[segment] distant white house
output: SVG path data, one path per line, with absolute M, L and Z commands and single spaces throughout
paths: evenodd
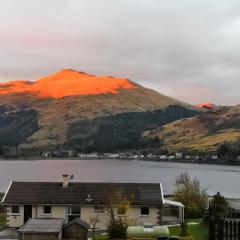
M 97 228 L 102 229 L 106 229 L 108 222 L 108 216 L 106 213 L 106 207 L 109 196 L 112 192 L 120 192 L 124 198 L 131 198 L 131 206 L 127 212 L 119 212 L 118 206 L 115 206 L 116 216 L 121 217 L 127 217 L 134 220 L 136 224 L 144 224 L 161 225 L 167 221 L 182 222 L 184 219 L 184 207 L 182 204 L 164 199 L 162 187 L 160 183 L 102 183 L 80 182 L 70 182 L 70 177 L 67 175 L 63 175 L 63 182 L 11 182 L 11 183 L 2 201 L 2 205 L 6 206 L 7 210 L 7 223 L 9 227 L 21 227 L 29 218 L 38 219 L 63 219 L 65 223 L 69 222 L 74 219 L 78 218 L 88 223 L 90 218 L 96 216 L 100 219 Z M 163 208 L 175 207 L 177 211 L 177 215 L 173 218 L 169 215 L 163 214 Z
M 183 157 L 183 153 L 181 152 L 176 152 L 175 154 L 176 158 L 180 158 L 179 159 Z

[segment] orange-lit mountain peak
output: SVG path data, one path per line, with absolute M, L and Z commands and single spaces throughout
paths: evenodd
M 120 89 L 132 89 L 138 86 L 131 82 L 127 79 L 102 76 L 97 76 L 91 75 L 81 72 L 76 71 L 71 69 L 63 69 L 61 71 L 49 76 L 40 79 L 34 82 L 24 81 L 14 81 L 0 84 L 0 94 L 19 93 L 27 93 L 36 94 L 41 97 L 46 98 L 60 98 L 69 96 L 86 95 L 93 95 L 109 93 L 115 94 L 119 92 Z
M 208 103 L 210 102 L 206 103 L 198 104 L 196 106 L 200 108 L 208 109 L 212 109 L 216 108 L 216 105 L 212 103 Z
M 73 69 L 68 68 L 64 68 L 66 69 L 62 69 L 62 70 L 58 72 L 61 73 L 65 73 L 63 72 L 68 73 L 74 72 L 77 73 L 75 72 L 79 73 L 80 73 L 80 72 Z

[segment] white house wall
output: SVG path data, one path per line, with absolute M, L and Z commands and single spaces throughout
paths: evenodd
M 137 225 L 148 224 L 158 225 L 159 221 L 159 208 L 155 207 L 153 207 L 149 208 L 149 215 L 147 216 L 142 216 L 141 213 L 141 208 L 139 207 L 133 207 L 129 209 L 129 218 L 133 220 L 133 221 L 136 220 L 136 223 Z
M 85 206 L 87 207 L 82 207 L 81 210 L 81 219 L 89 223 L 89 219 L 92 217 L 94 217 L 98 216 L 100 220 L 99 224 L 98 222 L 96 226 L 98 228 L 106 228 L 108 221 L 108 217 L 104 212 L 94 211 L 94 207 L 89 206 L 91 207 Z
M 128 211 L 126 217 L 130 220 L 132 224 L 149 224 L 158 225 L 159 221 L 159 208 L 155 207 L 149 207 L 149 216 L 141 216 L 141 207 L 136 207 L 132 206 Z M 92 217 L 98 216 L 100 220 L 96 227 L 106 229 L 108 222 L 108 217 L 105 212 L 95 211 L 93 206 L 81 206 L 81 219 L 89 223 L 89 219 Z M 66 219 L 66 212 L 67 206 L 52 206 L 52 214 L 43 214 L 43 206 L 32 206 L 32 218 L 59 218 Z M 12 215 L 10 212 L 10 208 L 8 208 L 8 214 L 7 218 L 9 227 L 22 227 L 24 220 L 24 206 L 20 206 L 20 213 L 17 215 Z M 120 216 L 124 218 L 126 216 Z
M 44 214 L 43 209 L 44 209 L 43 206 L 33 206 L 32 211 L 32 217 L 35 218 L 65 218 L 66 212 L 66 206 L 52 206 L 52 213 L 50 214 Z
M 134 224 L 150 224 L 157 225 L 159 221 L 159 208 L 155 207 L 153 207 L 149 208 L 149 215 L 147 216 L 141 216 L 141 208 L 139 207 L 131 207 L 128 211 L 126 215 L 127 216 L 120 216 L 123 218 L 127 217 L 130 221 L 130 223 Z M 92 217 L 98 216 L 100 220 L 96 227 L 99 228 L 106 228 L 109 219 L 105 212 L 98 212 L 94 211 L 94 207 L 82 207 L 81 210 L 81 219 L 89 223 L 89 219 Z
M 20 206 L 19 210 L 19 214 L 15 214 L 11 213 L 11 207 L 7 207 L 7 224 L 11 227 L 18 227 L 22 226 L 22 225 L 24 221 L 24 207 L 22 206 Z

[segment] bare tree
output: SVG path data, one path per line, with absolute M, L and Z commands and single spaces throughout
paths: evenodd
M 99 215 L 92 217 L 89 218 L 89 222 L 92 230 L 93 240 L 95 240 L 96 232 L 96 225 L 100 222 L 101 222 L 98 216 Z

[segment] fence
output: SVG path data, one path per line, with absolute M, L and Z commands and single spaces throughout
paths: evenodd
M 240 220 L 225 220 L 227 221 L 215 222 L 210 222 L 209 227 L 209 240 L 240 240 Z

